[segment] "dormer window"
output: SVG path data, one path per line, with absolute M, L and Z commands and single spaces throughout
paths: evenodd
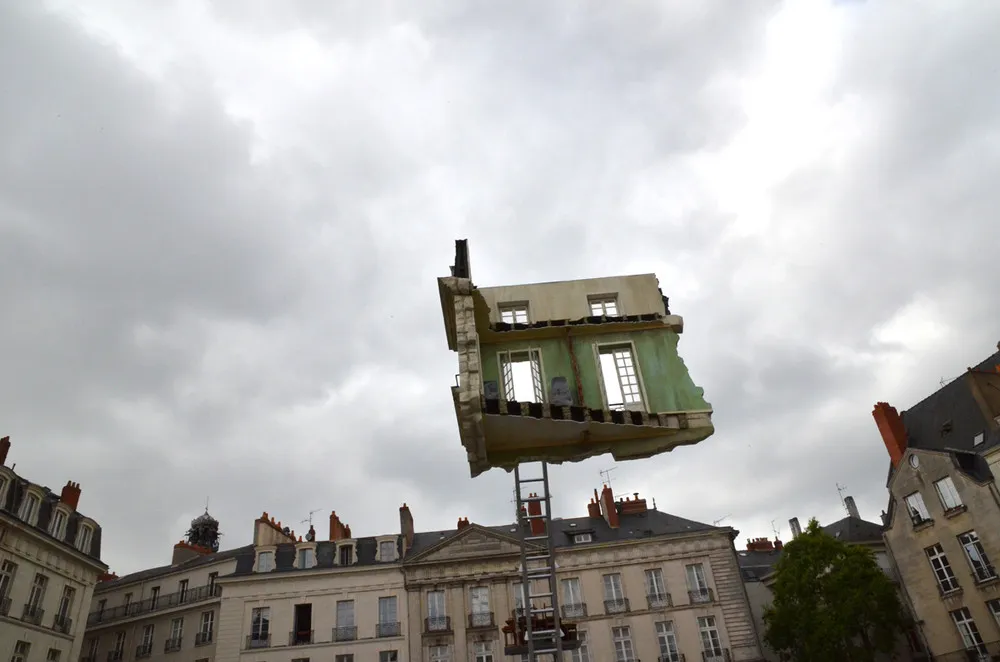
M 499 308 L 501 322 L 511 324 L 517 323 L 524 324 L 529 323 L 528 306 L 528 302 L 500 304 Z
M 973 445 L 976 446 L 983 444 L 985 436 L 983 432 L 979 432 L 981 433 L 976 434 L 973 440 Z
M 296 567 L 300 569 L 306 569 L 314 567 L 316 564 L 315 548 L 311 545 L 304 546 L 300 546 L 297 551 Z
M 0 508 L 5 507 L 6 501 L 6 497 L 7 489 L 10 483 L 10 481 L 8 477 L 0 473 Z
M 40 501 L 39 497 L 34 492 L 28 492 L 22 502 L 19 513 L 19 518 L 28 524 L 32 525 L 36 524 Z
M 76 538 L 75 545 L 79 550 L 85 554 L 90 554 L 93 534 L 93 528 L 87 524 L 81 524 Z
M 62 540 L 65 535 L 68 518 L 66 512 L 60 508 L 55 508 L 53 512 L 49 528 L 49 533 L 57 539 Z
M 397 546 L 395 540 L 384 540 L 379 543 L 379 562 L 391 562 L 396 560 Z
M 275 566 L 274 559 L 274 551 L 259 551 L 257 558 L 257 565 L 256 572 L 269 572 L 273 570 Z
M 589 303 L 592 316 L 605 316 L 614 317 L 620 315 L 619 310 L 617 295 L 600 295 L 589 297 Z
M 338 547 L 338 565 L 347 566 L 354 564 L 354 544 L 345 544 Z
M 588 543 L 593 542 L 592 534 L 588 532 L 583 533 L 578 533 L 574 534 L 573 539 L 573 544 Z

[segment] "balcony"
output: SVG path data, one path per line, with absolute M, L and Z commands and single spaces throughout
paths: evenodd
M 399 622 L 381 622 L 376 624 L 376 637 L 380 638 L 393 637 L 401 636 L 401 627 Z
M 686 662 L 685 654 L 679 653 L 674 653 L 672 654 L 661 655 L 657 657 L 657 662 Z
M 604 600 L 605 614 L 615 614 L 624 613 L 630 611 L 629 600 L 626 598 L 618 598 L 616 599 Z
M 58 632 L 65 634 L 69 634 L 72 626 L 72 619 L 66 615 L 56 614 L 53 620 L 53 629 Z
M 430 617 L 425 619 L 425 633 L 452 632 L 450 617 Z
M 690 604 L 710 603 L 714 601 L 714 594 L 712 588 L 701 588 L 703 589 L 691 590 L 688 591 Z
M 656 593 L 652 594 L 647 594 L 647 603 L 649 609 L 660 609 L 673 606 L 671 595 L 668 593 Z
M 352 641 L 357 639 L 357 626 L 339 626 L 334 628 L 333 627 L 332 639 L 337 642 L 346 641 Z
M 574 604 L 561 605 L 561 611 L 562 617 L 567 619 L 578 618 L 583 618 L 587 616 L 587 605 L 583 603 L 572 603 Z
M 731 662 L 730 654 L 728 649 L 719 648 L 711 651 L 702 651 L 702 658 L 703 662 Z
M 201 646 L 206 645 L 212 643 L 213 639 L 213 631 L 209 630 L 196 633 L 195 642 L 195 646 Z
M 40 625 L 45 611 L 36 605 L 34 605 L 29 603 L 24 605 L 21 620 L 27 623 L 36 625 Z
M 10 611 L 11 605 L 11 599 L 8 597 L 0 598 L 0 615 L 4 616 L 8 616 Z
M 469 629 L 487 628 L 491 629 L 495 627 L 494 615 L 493 612 L 476 612 L 468 614 L 468 625 Z
M 107 659 L 108 662 L 120 662 L 123 658 L 123 650 L 113 650 L 108 652 Z
M 291 631 L 289 634 L 289 646 L 304 645 L 315 643 L 314 631 Z
M 269 648 L 271 644 L 270 634 L 261 634 L 255 635 L 251 634 L 246 637 L 246 643 L 245 650 L 249 650 Z
M 182 644 L 182 637 L 174 637 L 166 640 L 164 644 L 164 652 L 166 653 L 175 652 L 181 650 Z
M 90 613 L 87 620 L 87 627 L 110 623 L 132 617 L 161 611 L 184 605 L 197 603 L 216 598 L 221 597 L 221 586 L 209 584 L 184 591 L 163 595 L 124 605 L 108 608 Z
M 137 646 L 135 653 L 135 659 L 142 659 L 150 657 L 152 653 L 152 643 L 148 643 Z

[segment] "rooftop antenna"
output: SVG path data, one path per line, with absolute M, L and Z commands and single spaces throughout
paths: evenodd
M 776 527 L 775 526 L 775 520 L 772 520 L 771 522 L 775 540 L 779 540 L 780 538 L 780 529 Z
M 313 519 L 313 514 L 317 512 L 319 512 L 323 509 L 317 509 L 309 511 L 309 515 L 307 519 L 301 521 L 300 523 L 308 523 L 311 527 L 313 524 L 312 517 Z
M 611 467 L 611 468 L 600 470 L 599 473 L 602 478 L 603 482 L 610 488 L 612 488 L 613 493 L 611 474 L 618 467 Z
M 847 506 L 844 497 L 844 493 L 846 490 L 846 486 L 842 486 L 836 483 L 837 490 L 843 507 L 847 510 Z M 850 514 L 849 510 L 847 514 Z
M 728 514 L 718 519 L 713 521 L 713 526 L 717 526 L 722 522 L 727 519 L 732 515 Z
M 210 498 L 208 496 L 206 497 L 205 512 L 208 513 L 209 507 L 209 502 Z

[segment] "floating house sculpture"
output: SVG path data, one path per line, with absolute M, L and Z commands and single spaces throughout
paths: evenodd
M 574 462 L 609 452 L 617 460 L 645 458 L 707 439 L 714 431 L 711 405 L 704 400 L 703 390 L 694 384 L 677 350 L 683 326 L 682 317 L 672 314 L 653 274 L 482 288 L 473 285 L 466 240 L 458 240 L 451 275 L 437 279 L 449 347 L 459 355 L 459 372 L 453 394 L 461 438 L 466 449 L 472 477 L 497 466 L 509 471 L 522 462 Z

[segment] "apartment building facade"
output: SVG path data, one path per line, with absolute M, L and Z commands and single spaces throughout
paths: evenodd
M 642 498 L 615 501 L 607 487 L 588 504 L 588 517 L 551 520 L 562 620 L 575 623 L 582 646 L 563 655 L 574 662 L 614 662 L 705 660 L 760 660 L 761 653 L 733 547 L 734 530 L 701 524 L 648 508 Z M 530 533 L 515 525 L 481 526 L 463 519 L 450 531 L 414 533 L 409 510 L 401 509 L 402 532 L 406 554 L 403 565 L 410 618 L 408 629 L 410 659 L 432 662 L 522 660 L 522 656 L 505 656 L 504 623 L 522 610 L 525 603 L 519 565 L 521 540 Z
M 99 523 L 77 511 L 82 490 L 78 483 L 68 482 L 58 494 L 17 474 L 7 461 L 11 445 L 9 436 L 0 439 L 0 655 L 6 660 L 44 659 L 48 662 L 76 662 L 81 650 L 87 611 L 95 584 L 108 567 L 100 560 L 101 530 Z
M 684 330 L 682 317 L 672 314 L 653 274 L 485 288 L 473 285 L 467 243 L 459 239 L 450 276 L 437 279 L 449 349 L 458 354 L 459 372 L 452 391 L 461 438 L 473 477 L 492 467 L 512 468 L 521 463 L 537 461 L 573 462 L 608 452 L 619 460 L 644 458 L 703 440 L 714 432 L 711 406 L 692 380 L 678 352 L 679 334 Z
M 174 546 L 171 563 L 120 577 L 112 575 L 99 583 L 94 592 L 80 662 L 128 662 L 166 660 L 173 662 L 214 662 L 222 590 L 217 578 L 235 572 L 237 557 L 252 546 L 218 552 L 218 522 L 207 513 L 192 521 L 187 537 Z
M 330 516 L 330 539 L 318 541 L 313 527 L 303 539 L 265 514 L 255 522 L 254 546 L 238 557 L 234 573 L 219 580 L 223 588 L 217 661 L 288 662 L 312 659 L 333 662 L 402 662 L 408 659 L 406 636 L 407 609 L 398 534 L 355 538 L 334 512 Z
M 887 510 L 883 515 L 886 544 L 895 562 L 929 650 L 936 660 L 990 659 L 1000 653 L 1000 576 L 993 564 L 1000 558 L 1000 497 L 994 472 L 1000 460 L 1000 351 L 901 414 L 887 403 L 877 403 L 873 415 L 892 463 L 887 484 L 890 496 Z

